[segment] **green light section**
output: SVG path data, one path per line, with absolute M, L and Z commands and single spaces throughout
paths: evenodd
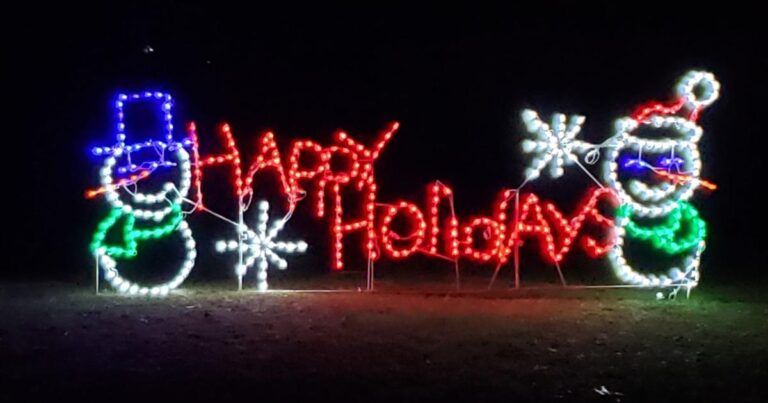
M 107 216 L 98 225 L 90 246 L 91 251 L 94 252 L 100 248 L 105 248 L 105 253 L 115 258 L 131 258 L 137 255 L 138 241 L 157 239 L 167 236 L 175 230 L 183 217 L 180 204 L 172 203 L 171 217 L 167 223 L 148 228 L 135 229 L 135 223 L 136 219 L 134 213 L 124 213 L 121 208 L 113 208 Z M 105 245 L 104 241 L 108 232 L 123 215 L 127 215 L 123 228 L 123 246 Z
M 698 211 L 690 204 L 686 202 L 679 202 L 676 208 L 669 213 L 664 222 L 658 225 L 644 227 L 636 223 L 629 218 L 631 211 L 631 206 L 627 204 L 621 206 L 617 211 L 616 220 L 626 220 L 625 230 L 628 236 L 637 239 L 651 242 L 654 247 L 663 251 L 668 254 L 677 254 L 695 248 L 706 236 L 706 222 L 700 218 Z M 682 235 L 677 234 L 685 221 L 688 231 Z

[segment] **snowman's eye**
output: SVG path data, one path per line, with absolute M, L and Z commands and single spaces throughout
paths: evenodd
M 633 172 L 637 172 L 642 171 L 650 165 L 647 162 L 639 158 L 635 158 L 625 157 L 620 161 L 620 165 L 624 170 Z
M 658 166 L 665 167 L 665 168 L 674 167 L 678 167 L 684 163 L 683 159 L 678 157 L 661 157 L 658 161 Z

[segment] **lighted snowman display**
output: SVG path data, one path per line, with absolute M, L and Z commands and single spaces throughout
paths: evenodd
M 523 111 L 523 119 L 529 131 L 537 136 L 535 140 L 527 140 L 522 144 L 524 152 L 535 154 L 527 173 L 528 179 L 535 179 L 546 165 L 551 165 L 551 177 L 562 176 L 562 165 L 574 163 L 581 165 L 576 154 L 586 154 L 586 161 L 593 164 L 597 159 L 601 148 L 609 149 L 603 166 L 602 177 L 606 184 L 615 191 L 620 203 L 615 220 L 615 245 L 607 255 L 617 276 L 625 283 L 644 286 L 684 286 L 689 289 L 698 283 L 700 258 L 705 246 L 706 224 L 699 216 L 698 211 L 688 201 L 698 187 L 714 189 L 713 184 L 701 179 L 702 166 L 698 146 L 703 130 L 696 123 L 699 113 L 716 100 L 719 94 L 719 84 L 711 72 L 691 71 L 682 78 L 677 88 L 677 97 L 671 104 L 654 103 L 639 108 L 631 117 L 617 119 L 615 135 L 600 145 L 593 145 L 574 138 L 584 119 L 575 115 L 567 127 L 564 114 L 556 114 L 551 128 L 540 120 L 534 111 Z M 646 252 L 634 254 L 644 262 L 633 262 L 630 244 L 643 247 Z
M 170 95 L 158 91 L 133 94 L 120 94 L 115 102 L 117 121 L 117 143 L 110 147 L 97 147 L 92 150 L 95 155 L 106 157 L 100 172 L 101 188 L 88 192 L 87 196 L 103 195 L 111 207 L 110 212 L 98 225 L 91 244 L 91 250 L 104 274 L 104 278 L 117 290 L 122 293 L 153 296 L 162 296 L 180 285 L 191 271 L 196 256 L 195 243 L 181 207 L 191 183 L 191 165 L 183 144 L 174 140 L 171 110 L 172 102 Z M 144 285 L 128 280 L 118 271 L 118 262 L 137 257 L 140 243 L 168 237 L 175 234 L 179 235 L 185 249 L 185 255 L 180 268 L 173 278 L 160 284 Z M 143 142 L 127 145 L 124 118 L 124 107 L 129 103 L 151 103 L 159 106 L 163 117 L 165 134 L 162 140 L 151 139 Z M 106 244 L 107 235 L 117 225 L 121 225 L 122 244 L 117 245 Z M 138 161 L 140 155 L 153 157 L 146 161 Z
M 719 84 L 713 75 L 707 72 L 691 71 L 683 77 L 677 88 L 678 101 L 669 106 L 654 105 L 642 109 L 632 117 L 617 120 L 615 142 L 604 165 L 603 178 L 616 192 L 621 203 L 616 218 L 616 246 L 608 255 L 617 275 L 627 283 L 654 286 L 679 284 L 690 288 L 698 283 L 700 258 L 705 246 L 706 224 L 699 216 L 698 211 L 688 201 L 698 187 L 713 187 L 701 178 L 701 162 L 698 145 L 704 131 L 695 122 L 701 110 L 718 98 Z M 680 256 L 680 263 L 664 272 L 650 273 L 632 264 L 625 254 L 625 243 L 630 240 L 648 243 L 659 254 Z M 645 130 L 648 134 L 658 132 L 660 136 L 645 139 L 636 134 Z M 660 156 L 656 161 L 649 160 L 646 155 Z M 672 115 L 683 110 L 687 115 L 683 117 Z M 620 158 L 626 153 L 633 157 L 625 159 Z M 656 223 L 644 226 L 641 221 Z M 622 170 L 629 171 L 630 175 L 622 175 Z

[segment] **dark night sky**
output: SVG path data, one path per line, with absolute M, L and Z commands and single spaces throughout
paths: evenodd
M 522 176 L 520 109 L 531 106 L 546 115 L 556 111 L 580 113 L 588 117 L 582 135 L 593 143 L 609 136 L 613 121 L 644 101 L 668 99 L 679 76 L 692 67 L 714 71 L 723 85 L 721 99 L 702 115 L 705 136 L 701 143 L 705 177 L 720 185 L 720 191 L 694 199 L 711 228 L 705 263 L 713 276 L 766 276 L 759 264 L 763 207 L 757 197 L 764 160 L 758 152 L 765 135 L 758 124 L 764 102 L 762 77 L 766 70 L 764 32 L 760 32 L 757 9 L 727 10 L 703 4 L 672 10 L 637 4 L 638 11 L 609 6 L 586 11 L 558 6 L 513 9 L 439 8 L 424 10 L 388 6 L 375 9 L 237 9 L 215 2 L 207 6 L 158 1 L 147 7 L 115 2 L 114 8 L 56 7 L 18 13 L 6 27 L 4 64 L 11 66 L 7 99 L 16 105 L 5 119 L 15 123 L 6 135 L 6 192 L 8 206 L 3 243 L 12 259 L 1 276 L 82 277 L 90 267 L 87 250 L 91 230 L 99 218 L 94 201 L 82 200 L 83 190 L 96 184 L 97 160 L 90 157 L 87 147 L 112 140 L 109 102 L 118 90 L 163 89 L 176 96 L 177 128 L 192 118 L 209 129 L 226 119 L 232 125 L 243 149 L 264 129 L 274 129 L 284 148 L 290 138 L 310 137 L 326 144 L 339 127 L 368 140 L 389 121 L 400 120 L 402 128 L 376 165 L 382 200 L 401 196 L 422 203 L 425 183 L 436 178 L 452 182 L 463 216 L 489 208 L 499 188 L 518 185 Z M 568 186 L 551 181 L 553 192 Z M 148 44 L 155 52 L 142 52 Z

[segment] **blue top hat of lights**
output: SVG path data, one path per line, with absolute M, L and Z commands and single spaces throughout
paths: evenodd
M 159 167 L 176 165 L 169 161 L 165 161 L 164 155 L 166 150 L 172 151 L 179 147 L 191 146 L 191 142 L 188 138 L 176 143 L 173 138 L 173 131 L 174 127 L 172 121 L 173 116 L 171 112 L 173 101 L 170 93 L 145 91 L 137 93 L 122 93 L 118 94 L 114 104 L 116 120 L 116 142 L 114 146 L 93 147 L 91 151 L 96 156 L 111 156 L 126 155 L 128 163 L 117 168 L 118 173 L 125 174 L 143 170 L 153 170 Z M 153 102 L 157 104 L 162 114 L 164 135 L 162 139 L 150 139 L 139 143 L 126 144 L 125 106 L 130 103 L 141 103 L 143 102 Z M 145 161 L 138 164 L 131 160 L 131 153 L 140 150 L 149 148 L 154 149 L 158 156 L 157 160 Z

